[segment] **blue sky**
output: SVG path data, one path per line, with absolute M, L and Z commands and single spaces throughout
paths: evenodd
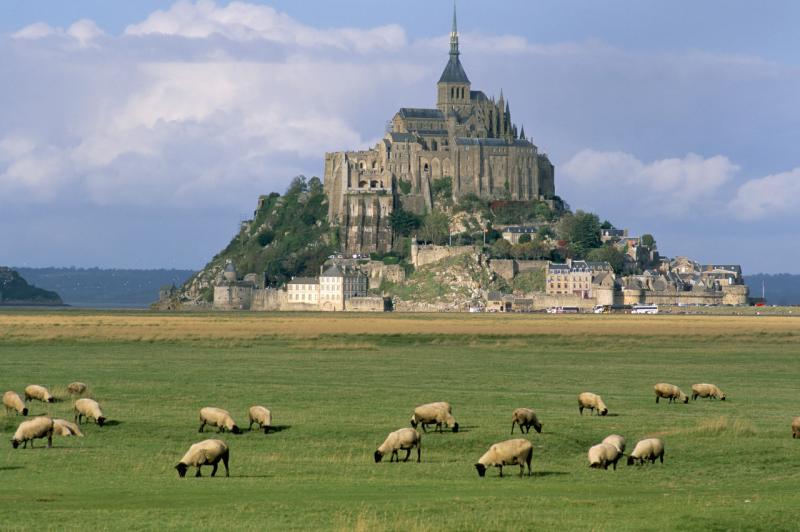
M 436 80 L 446 60 L 451 2 L 284 1 L 266 2 L 60 1 L 6 0 L 0 4 L 0 78 L 0 127 L 0 263 L 32 266 L 199 267 L 228 242 L 240 220 L 250 216 L 258 194 L 283 190 L 294 174 L 319 175 L 325 151 L 369 146 L 378 140 L 385 123 L 400 106 L 433 106 Z M 475 88 L 496 95 L 502 87 L 511 104 L 512 117 L 556 164 L 556 191 L 574 207 L 593 211 L 634 233 L 653 232 L 664 255 L 688 255 L 704 262 L 738 262 L 749 272 L 800 272 L 800 252 L 795 245 L 800 209 L 800 151 L 796 147 L 800 121 L 800 38 L 793 25 L 800 17 L 798 2 L 682 1 L 676 2 L 571 0 L 484 2 L 463 0 L 458 3 L 463 62 Z

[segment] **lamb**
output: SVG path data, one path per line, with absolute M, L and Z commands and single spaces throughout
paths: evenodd
M 650 438 L 639 441 L 632 452 L 628 455 L 627 464 L 630 466 L 637 462 L 642 466 L 646 460 L 650 460 L 651 463 L 655 463 L 656 459 L 660 459 L 662 464 L 664 460 L 664 444 L 662 440 L 657 438 Z
M 5 407 L 7 413 L 13 410 L 22 415 L 23 416 L 28 416 L 28 409 L 21 398 L 16 392 L 12 391 L 6 391 L 3 396 L 3 403 Z
M 676 401 L 680 401 L 685 404 L 688 403 L 689 399 L 677 386 L 666 383 L 658 383 L 653 387 L 656 395 L 656 403 L 658 403 L 660 398 L 665 398 L 669 399 L 669 403 Z
M 72 395 L 82 395 L 86 391 L 88 387 L 85 383 L 79 382 L 71 382 L 67 387 L 67 391 Z
M 390 462 L 395 461 L 399 462 L 398 450 L 405 450 L 406 454 L 403 461 L 408 461 L 412 449 L 416 447 L 417 453 L 417 462 L 421 462 L 421 436 L 414 428 L 402 428 L 401 429 L 391 432 L 374 453 L 374 459 L 376 463 L 380 462 L 385 454 L 391 453 Z
M 529 433 L 530 427 L 533 426 L 537 433 L 541 433 L 542 427 L 542 423 L 540 423 L 535 412 L 531 409 L 527 408 L 516 408 L 512 415 L 512 423 L 511 434 L 513 434 L 515 425 L 519 425 L 521 433 L 525 428 L 525 433 Z
M 44 402 L 52 403 L 55 402 L 55 398 L 51 395 L 49 391 L 46 387 L 39 385 L 30 385 L 25 388 L 25 402 L 34 399 Z
M 201 466 L 206 465 L 213 465 L 211 476 L 214 477 L 217 471 L 219 461 L 221 460 L 225 468 L 226 477 L 229 477 L 229 469 L 228 465 L 229 455 L 229 447 L 225 442 L 217 439 L 206 439 L 206 440 L 193 444 L 175 467 L 178 472 L 180 478 L 185 477 L 186 472 L 189 467 L 196 467 L 197 471 L 195 477 L 201 477 Z
M 20 443 L 24 443 L 23 448 L 26 448 L 29 440 L 31 444 L 31 448 L 33 448 L 33 440 L 39 438 L 47 438 L 48 442 L 47 447 L 52 448 L 53 424 L 53 420 L 47 416 L 39 416 L 30 420 L 22 422 L 15 433 L 11 441 L 12 447 L 15 449 L 19 447 Z
M 442 425 L 452 426 L 452 432 L 457 433 L 459 430 L 459 426 L 452 414 L 452 409 L 450 404 L 446 402 L 436 402 L 418 406 L 415 409 L 410 422 L 412 427 L 416 428 L 418 424 L 422 425 L 423 431 L 427 432 L 427 425 L 431 424 L 435 424 L 437 429 L 442 433 Z
M 248 412 L 250 424 L 248 430 L 252 430 L 252 424 L 256 423 L 264 430 L 264 434 L 267 434 L 272 424 L 272 418 L 270 410 L 263 406 L 251 406 Z
M 503 441 L 492 445 L 486 453 L 482 455 L 475 465 L 480 477 L 484 477 L 487 467 L 494 466 L 499 468 L 499 477 L 503 476 L 502 469 L 504 465 L 514 465 L 516 464 L 520 466 L 520 477 L 523 476 L 525 463 L 528 467 L 528 476 L 531 476 L 531 463 L 533 451 L 533 446 L 528 440 L 521 438 Z
M 98 426 L 103 426 L 107 418 L 103 414 L 97 401 L 87 398 L 83 398 L 75 401 L 74 405 L 75 419 L 76 423 L 80 424 L 82 418 L 86 418 L 86 420 L 93 417 Z
M 54 435 L 69 437 L 67 436 L 75 436 L 82 437 L 84 436 L 77 425 L 73 423 L 63 419 L 53 419 L 54 429 Z
M 604 416 L 608 414 L 608 410 L 601 396 L 590 392 L 583 392 L 578 397 L 579 412 L 582 416 L 583 409 L 586 408 L 592 411 L 596 410 L 596 414 Z
M 726 394 L 721 391 L 716 385 L 704 383 L 692 385 L 692 400 L 696 400 L 697 397 L 706 398 L 715 398 L 724 401 L 726 398 Z
M 613 469 L 616 470 L 617 464 L 622 455 L 618 447 L 609 443 L 601 443 L 591 447 L 588 452 L 588 458 L 590 467 L 607 469 L 609 464 L 613 464 Z
M 796 438 L 800 438 L 800 416 L 798 416 L 793 418 L 792 427 L 792 431 L 793 439 Z
M 234 434 L 241 434 L 241 431 L 231 416 L 229 412 L 223 409 L 214 407 L 205 407 L 200 410 L 200 418 L 201 424 L 198 431 L 202 433 L 206 424 L 218 427 L 218 432 L 224 432 L 228 430 Z
M 603 439 L 601 443 L 606 443 L 610 444 L 614 446 L 619 450 L 620 454 L 624 453 L 626 446 L 626 442 L 625 438 L 619 435 L 614 434 L 610 435 Z

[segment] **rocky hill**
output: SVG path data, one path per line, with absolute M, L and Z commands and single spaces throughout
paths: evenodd
M 56 306 L 63 305 L 63 301 L 56 292 L 41 289 L 31 285 L 14 270 L 7 267 L 0 267 L 0 305 L 52 305 Z

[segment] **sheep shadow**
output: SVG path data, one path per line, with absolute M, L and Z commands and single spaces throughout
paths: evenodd
M 605 417 L 618 417 L 621 415 L 618 413 L 607 413 Z
M 532 471 L 532 475 L 530 476 L 537 477 L 562 476 L 568 475 L 569 473 L 561 471 Z
M 7 471 L 24 469 L 24 467 L 22 466 L 0 466 L 0 471 Z
M 122 425 L 124 422 L 117 420 L 106 420 L 104 423 L 103 427 L 112 427 Z
M 267 434 L 276 433 L 291 429 L 293 427 L 290 425 L 274 425 L 269 427 Z

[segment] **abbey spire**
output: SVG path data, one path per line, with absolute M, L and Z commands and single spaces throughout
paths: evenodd
M 470 103 L 470 82 L 459 59 L 460 52 L 456 9 L 454 4 L 453 17 L 450 38 L 449 60 L 437 84 L 437 108 L 445 113 L 459 110 Z

